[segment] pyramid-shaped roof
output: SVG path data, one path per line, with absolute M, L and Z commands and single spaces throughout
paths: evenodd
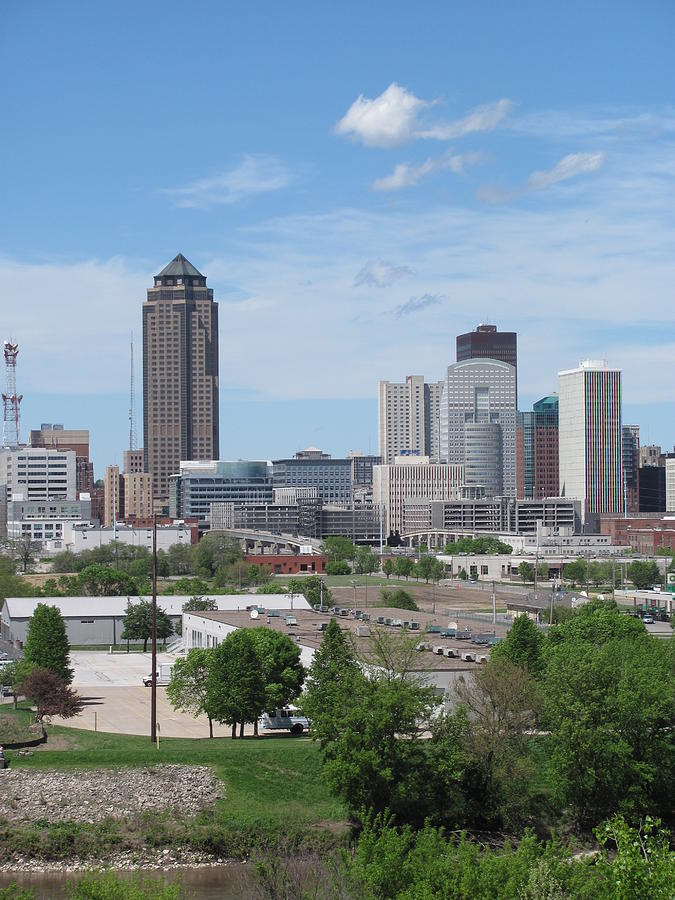
M 186 258 L 180 253 L 155 277 L 159 278 L 165 276 L 169 276 L 173 277 L 180 276 L 196 277 L 205 278 Z

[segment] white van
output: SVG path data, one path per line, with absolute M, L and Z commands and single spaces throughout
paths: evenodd
M 283 708 L 278 708 L 270 712 L 263 713 L 259 720 L 259 729 L 262 731 L 288 731 L 292 734 L 299 735 L 305 731 L 309 730 L 310 724 L 309 720 L 301 714 L 297 707 L 289 705 Z

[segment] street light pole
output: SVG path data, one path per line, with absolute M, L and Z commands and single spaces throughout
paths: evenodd
M 156 744 L 156 735 L 157 717 L 156 713 L 157 699 L 157 578 L 157 526 L 156 515 L 153 515 L 153 543 L 152 566 L 152 658 L 151 683 L 151 741 Z

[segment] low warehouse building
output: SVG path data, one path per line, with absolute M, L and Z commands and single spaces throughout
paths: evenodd
M 149 601 L 151 597 L 98 596 L 88 597 L 8 597 L 4 602 L 0 611 L 0 637 L 21 647 L 26 639 L 29 621 L 38 603 L 57 607 L 65 621 L 67 637 L 71 645 L 118 645 L 122 643 L 123 621 L 129 603 L 134 604 L 142 600 Z M 213 600 L 219 610 L 242 611 L 264 605 L 266 609 L 289 610 L 307 610 L 311 608 L 303 595 L 279 594 L 270 595 L 240 594 L 208 595 L 203 598 Z M 175 627 L 181 620 L 184 605 L 191 599 L 190 595 L 157 596 L 158 608 L 166 612 Z

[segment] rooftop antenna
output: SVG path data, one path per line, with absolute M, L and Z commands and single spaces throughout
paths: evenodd
M 17 395 L 16 388 L 16 362 L 19 350 L 19 345 L 6 340 L 4 344 L 4 352 L 6 376 L 6 393 L 2 393 L 4 416 L 2 447 L 15 447 L 19 445 L 20 404 L 22 399 L 22 395 Z
M 129 451 L 136 449 L 136 441 L 135 402 L 134 367 L 134 355 L 133 332 L 131 332 L 130 355 L 130 394 L 129 417 Z

